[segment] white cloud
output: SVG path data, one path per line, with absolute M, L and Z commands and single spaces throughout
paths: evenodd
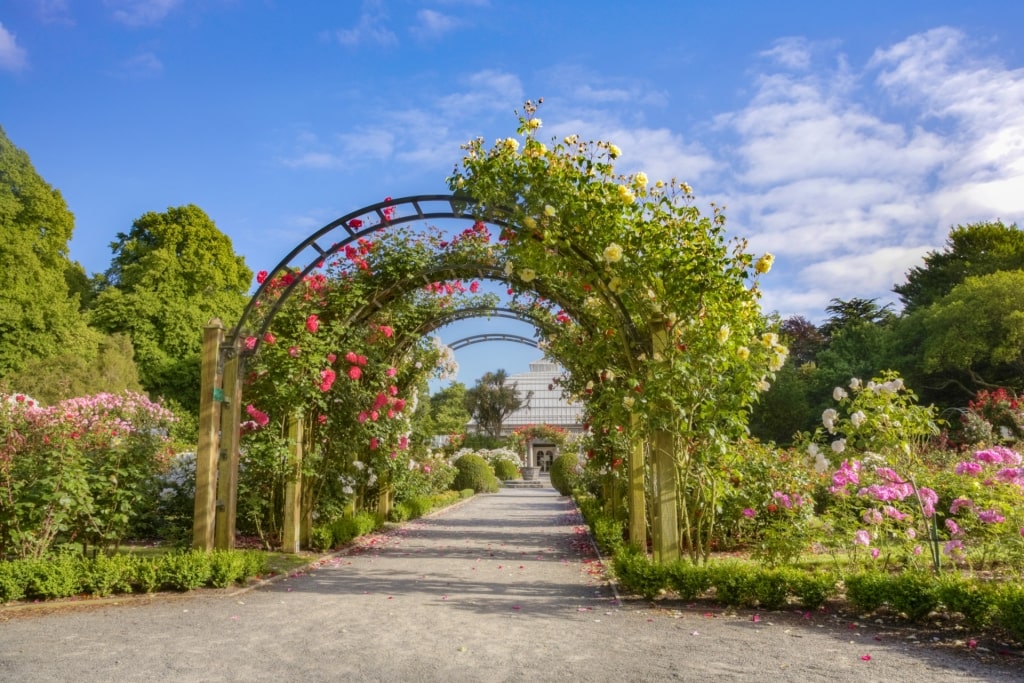
M 344 167 L 344 162 L 342 158 L 334 153 L 323 151 L 306 151 L 287 158 L 281 158 L 280 161 L 286 167 L 298 169 L 337 169 Z
M 440 97 L 438 104 L 446 116 L 469 117 L 479 117 L 481 111 L 496 111 L 509 112 L 522 105 L 524 97 L 523 87 L 519 78 L 513 74 L 496 70 L 481 70 L 470 75 L 462 81 L 465 87 L 462 91 Z
M 430 9 L 424 9 L 417 12 L 417 17 L 418 23 L 412 28 L 412 32 L 421 39 L 436 39 L 456 29 L 460 26 L 461 22 L 453 17 Z
M 389 29 L 386 23 L 388 17 L 380 2 L 376 0 L 367 0 L 363 5 L 363 9 L 357 24 L 352 28 L 335 30 L 334 35 L 339 44 L 348 47 L 353 47 L 363 44 L 374 44 L 382 46 L 390 46 L 398 44 L 398 39 L 394 32 Z
M 14 34 L 5 29 L 2 23 L 0 23 L 0 69 L 16 72 L 20 71 L 26 68 L 28 64 L 27 52 L 17 44 L 16 39 Z
M 841 54 L 824 60 L 820 47 L 796 38 L 778 42 L 763 54 L 782 67 L 762 74 L 746 107 L 717 117 L 715 125 L 728 142 L 722 146 L 723 186 L 731 227 L 749 238 L 753 251 L 773 251 L 786 266 L 765 279 L 765 305 L 783 313 L 819 317 L 830 298 L 862 297 L 893 301 L 892 286 L 904 281 L 906 272 L 929 250 L 941 248 L 951 225 L 1001 217 L 1008 222 L 1024 218 L 1024 70 L 1011 70 L 998 63 L 973 60 L 960 33 L 951 29 L 939 29 L 910 37 L 878 52 L 861 69 L 850 67 Z
M 138 27 L 158 24 L 177 6 L 181 4 L 182 0 L 104 0 L 104 5 L 112 10 L 112 16 L 115 21 L 131 27 Z

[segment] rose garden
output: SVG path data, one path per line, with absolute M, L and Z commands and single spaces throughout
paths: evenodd
M 1004 641 L 1024 642 L 1024 405 L 1003 390 L 982 391 L 955 416 L 919 402 L 909 383 L 891 370 L 843 380 L 814 430 L 800 432 L 786 448 L 754 438 L 747 427 L 751 410 L 770 390 L 787 360 L 789 339 L 760 307 L 759 280 L 771 277 L 772 255 L 750 253 L 744 240 L 728 236 L 722 210 L 703 216 L 687 183 L 616 172 L 617 146 L 571 136 L 542 142 L 536 107 L 527 102 L 515 135 L 488 146 L 474 139 L 448 181 L 451 195 L 386 200 L 344 216 L 315 234 L 277 266 L 256 275 L 256 292 L 240 318 L 208 325 L 196 444 L 171 448 L 175 414 L 140 393 L 98 394 L 43 405 L 29 394 L 11 392 L 0 399 L 0 597 L 4 602 L 230 585 L 280 569 L 281 551 L 328 553 L 362 536 L 498 488 L 498 481 L 518 477 L 523 438 L 500 450 L 433 445 L 418 417 L 428 408 L 427 382 L 452 372 L 452 351 L 431 334 L 453 320 L 486 316 L 501 304 L 536 329 L 544 354 L 565 369 L 559 387 L 586 415 L 585 435 L 563 440 L 550 480 L 561 494 L 573 497 L 622 592 L 650 600 L 708 601 L 731 607 L 816 610 L 835 605 L 912 622 L 953 622 L 968 638 L 988 633 Z M 139 553 L 139 538 L 160 541 Z

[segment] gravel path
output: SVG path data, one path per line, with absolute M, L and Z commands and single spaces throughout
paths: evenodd
M 387 534 L 369 537 L 347 552 L 324 560 L 312 569 L 250 590 L 130 599 L 84 608 L 0 611 L 0 669 L 0 681 L 566 681 L 743 680 L 798 681 L 1024 681 L 1024 661 L 909 639 L 906 634 L 839 620 L 827 615 L 710 611 L 699 607 L 654 608 L 640 601 L 619 602 L 606 582 L 587 535 L 571 502 L 549 489 L 505 490 L 495 495 L 485 495 Z

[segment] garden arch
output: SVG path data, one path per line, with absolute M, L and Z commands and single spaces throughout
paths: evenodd
M 193 546 L 200 549 L 232 548 L 235 534 L 243 377 L 247 358 L 255 356 L 276 314 L 306 276 L 321 267 L 327 259 L 369 235 L 405 224 L 435 220 L 472 218 L 505 229 L 514 228 L 499 211 L 483 217 L 473 215 L 483 209 L 468 197 L 456 195 L 422 195 L 382 201 L 341 216 L 306 238 L 270 271 L 261 273 L 262 281 L 233 328 L 226 332 L 221 321 L 211 321 L 204 331 L 204 346 L 201 376 L 200 417 L 196 472 L 196 486 Z M 412 277 L 389 283 L 349 317 L 349 323 L 355 324 L 384 307 L 400 294 L 442 276 L 452 278 L 475 276 L 508 282 L 507 275 L 494 267 L 471 263 L 445 264 L 421 271 Z M 634 326 L 623 304 L 613 292 L 605 296 L 620 313 L 621 326 L 632 348 L 650 349 L 650 342 Z M 286 275 L 289 280 L 255 329 L 250 330 L 254 312 L 271 283 Z M 285 549 L 298 549 L 299 536 L 298 505 L 286 502 L 284 540 Z M 560 305 L 586 328 L 586 313 L 558 300 L 557 293 L 546 290 L 542 283 L 532 283 L 529 289 Z M 642 468 L 639 477 L 640 503 L 629 506 L 635 515 L 643 515 Z M 286 492 L 286 500 L 296 501 L 300 495 L 297 485 Z M 300 451 L 295 456 L 301 461 L 301 424 L 293 439 Z M 514 317 L 529 321 L 528 314 L 503 308 Z M 645 529 L 645 522 L 634 522 L 631 526 Z M 574 250 L 569 242 L 563 248 Z

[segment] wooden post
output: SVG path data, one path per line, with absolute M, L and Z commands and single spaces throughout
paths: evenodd
M 223 337 L 223 324 L 219 318 L 212 318 L 204 328 L 201 358 L 201 389 L 199 405 L 199 430 L 197 444 L 193 534 L 192 547 L 197 550 L 209 551 L 213 549 L 216 511 L 216 480 L 219 444 L 218 434 L 220 421 L 222 390 L 220 382 L 219 361 L 220 347 Z
M 223 372 L 223 401 L 226 408 L 221 410 L 221 436 L 219 454 L 217 488 L 217 510 L 215 536 L 215 547 L 219 549 L 230 549 L 234 547 L 236 519 L 237 485 L 238 478 L 241 401 L 241 385 L 239 375 L 241 339 L 236 338 L 228 339 Z
M 672 433 L 661 429 L 655 429 L 652 435 L 652 478 L 654 482 L 654 498 L 653 503 L 655 510 L 652 537 L 655 561 L 662 563 L 670 562 L 679 558 L 678 515 L 674 449 L 674 439 Z M 649 322 L 653 352 L 657 355 L 664 354 L 669 343 L 665 318 L 653 317 Z M 666 406 L 660 406 L 658 410 L 667 411 Z
M 282 537 L 282 552 L 291 553 L 298 553 L 301 548 L 302 496 L 302 477 L 301 473 L 303 452 L 303 418 L 300 413 L 289 417 L 288 430 L 291 467 L 291 472 L 287 480 L 283 503 L 284 507 L 284 523 Z
M 646 554 L 647 546 L 647 529 L 646 506 L 644 480 L 645 462 L 645 452 L 644 441 L 640 433 L 640 420 L 635 414 L 632 418 L 631 435 L 631 447 L 628 462 L 628 503 L 629 525 L 629 543 Z

